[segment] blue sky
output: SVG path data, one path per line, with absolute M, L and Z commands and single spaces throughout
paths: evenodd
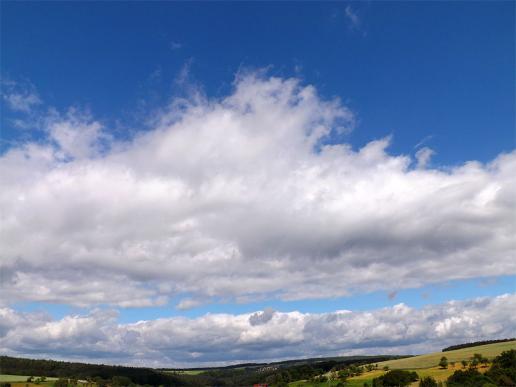
M 243 303 L 237 304 L 233 303 L 215 302 L 200 308 L 182 311 L 175 308 L 173 302 L 161 307 L 135 308 L 125 308 L 119 310 L 119 322 L 128 323 L 159 318 L 182 315 L 195 318 L 207 313 L 251 313 L 255 311 L 270 308 L 287 312 L 294 311 L 300 311 L 312 313 L 327 313 L 336 310 L 343 310 L 364 311 L 396 305 L 402 302 L 412 307 L 421 307 L 426 305 L 437 304 L 452 300 L 466 300 L 472 297 L 482 297 L 495 296 L 506 293 L 513 293 L 515 289 L 515 276 L 502 276 L 494 278 L 453 281 L 417 288 L 403 289 L 398 292 L 375 292 L 355 295 L 348 297 L 325 299 L 313 301 L 308 300 L 292 301 L 270 300 L 259 302 Z M 84 313 L 88 310 L 84 308 L 48 303 L 24 302 L 14 305 L 19 310 L 25 312 L 47 312 L 58 318 L 62 318 L 67 315 Z
M 145 2 L 1 2 L 1 53 L 0 178 L 6 190 L 0 202 L 7 219 L 2 260 L 5 314 L 19 325 L 20 316 L 46 316 L 41 323 L 62 327 L 74 319 L 87 325 L 90 318 L 115 330 L 109 316 L 126 328 L 135 321 L 186 318 L 194 326 L 210 315 L 224 315 L 235 321 L 246 314 L 261 313 L 271 321 L 296 314 L 327 316 L 345 310 L 382 316 L 401 302 L 415 314 L 434 308 L 449 319 L 446 304 L 452 300 L 484 319 L 472 299 L 484 297 L 495 312 L 516 289 L 514 222 L 515 68 L 515 3 L 481 2 Z M 37 349 L 26 344 L 35 327 L 3 339 L 3 347 L 13 354 L 67 357 L 50 339 Z M 376 348 L 377 353 L 402 350 L 413 352 L 437 348 L 457 335 L 451 331 L 432 337 L 419 337 L 411 347 Z M 235 361 L 206 344 L 206 354 L 190 360 L 165 351 L 162 355 L 170 365 Z M 106 362 L 157 364 L 148 342 L 138 360 L 125 353 L 106 355 Z M 512 333 L 506 321 L 498 331 L 463 333 L 464 341 Z M 302 356 L 292 346 L 278 355 L 279 342 L 272 342 L 270 356 Z M 358 347 L 344 342 L 338 351 L 345 354 Z M 439 322 L 428 320 L 429 327 L 439 333 Z M 257 359 L 252 350 L 241 359 Z M 87 350 L 80 358 L 90 360 Z
M 326 96 L 340 96 L 359 116 L 359 128 L 347 139 L 357 146 L 390 133 L 395 136 L 393 151 L 407 152 L 425 138 L 438 150 L 435 161 L 450 164 L 472 159 L 485 161 L 493 158 L 501 151 L 511 150 L 514 144 L 514 4 L 510 2 L 443 3 L 439 2 L 397 3 L 221 3 L 184 3 L 172 4 L 156 2 L 123 4 L 111 3 L 50 4 L 8 3 L 2 4 L 2 75 L 14 78 L 26 78 L 36 85 L 48 103 L 62 109 L 74 104 L 88 106 L 99 117 L 106 120 L 120 120 L 130 125 L 142 99 L 148 104 L 159 103 L 175 92 L 174 80 L 186 63 L 191 63 L 192 77 L 203 85 L 209 96 L 224 95 L 229 89 L 235 73 L 241 67 L 261 68 L 271 66 L 271 74 L 283 76 L 299 75 Z M 352 24 L 345 12 L 347 5 L 357 17 L 358 25 Z M 2 122 L 5 137 L 11 133 L 5 113 Z

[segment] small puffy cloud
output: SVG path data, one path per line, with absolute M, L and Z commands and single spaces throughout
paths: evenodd
M 310 357 L 330 355 L 369 354 L 413 354 L 438 350 L 454 343 L 514 336 L 516 299 L 515 294 L 464 301 L 456 301 L 414 309 L 403 304 L 365 312 L 340 311 L 316 314 L 293 312 L 284 313 L 270 310 L 243 315 L 209 314 L 195 318 L 175 317 L 124 324 L 117 323 L 115 312 L 98 310 L 86 315 L 68 315 L 59 320 L 52 320 L 48 316 L 34 313 L 24 314 L 8 308 L 0 308 L 0 350 L 5 354 L 72 359 L 94 362 L 117 363 L 167 367 L 198 366 L 249 361 L 268 361 L 300 357 Z
M 249 323 L 253 326 L 265 324 L 273 318 L 275 313 L 276 313 L 274 309 L 270 308 L 266 308 L 264 311 L 253 313 L 249 318 Z
M 188 298 L 186 298 L 181 300 L 180 301 L 176 306 L 176 309 L 181 310 L 187 310 L 195 308 L 205 303 L 201 300 L 194 299 Z
M 458 166 L 433 168 L 421 159 L 426 168 L 413 168 L 411 155 L 396 155 L 389 151 L 390 138 L 372 141 L 357 149 L 346 143 L 333 143 L 334 134 L 353 130 L 355 116 L 338 99 L 322 99 L 314 86 L 301 84 L 299 80 L 247 74 L 237 77 L 230 95 L 212 100 L 196 93 L 192 98 L 175 99 L 152 118 L 153 127 L 126 141 L 106 137 L 107 128 L 91 117 L 73 110 L 65 114 L 53 114 L 46 122 L 47 139 L 14 146 L 0 155 L 0 208 L 2 215 L 0 238 L 0 261 L 4 284 L 0 300 L 4 304 L 25 300 L 70 303 L 81 306 L 107 304 L 125 306 L 159 305 L 171 298 L 207 301 L 212 299 L 244 301 L 273 298 L 286 300 L 331 297 L 376 290 L 389 291 L 455 279 L 516 274 L 516 222 L 516 152 L 501 154 L 489 163 L 471 161 Z M 191 307 L 193 302 L 186 300 L 178 308 Z

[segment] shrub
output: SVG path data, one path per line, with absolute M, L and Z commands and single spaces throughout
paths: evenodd
M 64 378 L 60 378 L 54 383 L 54 387 L 68 387 L 68 379 Z
M 402 387 L 409 386 L 413 382 L 417 381 L 418 377 L 417 373 L 408 371 L 400 370 L 392 370 L 377 378 L 373 379 L 373 387 L 391 387 L 389 386 L 398 387 Z
M 471 369 L 463 370 L 458 370 L 454 372 L 454 374 L 449 377 L 447 381 L 447 387 L 482 387 L 486 384 L 494 382 L 490 378 L 482 374 L 475 369 Z
M 436 381 L 433 377 L 429 376 L 430 377 L 426 377 L 420 380 L 419 387 L 438 387 L 438 385 Z
M 494 359 L 491 368 L 485 374 L 491 379 L 492 379 L 495 384 L 499 386 L 512 386 L 516 385 L 516 350 L 503 351 L 499 356 Z
M 123 376 L 116 376 L 112 377 L 112 386 L 119 387 L 126 387 L 133 383 L 132 382 L 130 378 Z

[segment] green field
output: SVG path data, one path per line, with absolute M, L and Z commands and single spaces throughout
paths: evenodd
M 384 371 L 378 370 L 372 370 L 374 371 L 366 372 L 359 376 L 354 377 L 350 378 L 346 381 L 346 387 L 363 387 L 364 383 L 366 382 L 370 385 L 372 384 L 372 380 L 375 378 L 384 374 Z
M 511 349 L 516 349 L 516 341 L 509 341 L 511 342 L 506 342 L 483 345 L 444 352 L 439 352 L 421 355 L 408 358 L 387 361 L 378 363 L 380 368 L 387 366 L 391 369 L 400 369 L 415 370 L 435 367 L 439 362 L 440 358 L 443 356 L 447 357 L 449 363 L 452 362 L 458 362 L 470 359 L 474 353 L 479 353 L 491 360 L 502 352 Z
M 27 380 L 30 376 L 14 375 L 0 374 L 0 382 L 26 382 Z M 53 377 L 48 377 L 47 376 L 46 381 L 54 381 L 58 379 Z M 35 375 L 34 378 L 35 379 L 39 376 Z
M 179 372 L 184 374 L 191 375 L 198 375 L 206 371 L 202 370 L 183 370 Z
M 332 381 L 320 383 L 314 383 L 303 380 L 300 381 L 290 382 L 288 387 L 333 387 L 337 385 L 339 381 Z
M 166 373 L 177 374 L 194 375 L 198 375 L 206 371 L 204 370 L 190 370 L 186 369 L 188 370 L 179 370 L 169 371 L 171 370 L 164 371 L 162 371 Z

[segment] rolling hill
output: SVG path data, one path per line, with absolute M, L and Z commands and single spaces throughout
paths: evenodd
M 378 363 L 380 368 L 387 366 L 391 369 L 407 369 L 414 370 L 433 367 L 437 365 L 442 356 L 445 356 L 448 360 L 448 362 L 458 362 L 469 359 L 476 353 L 480 353 L 489 359 L 491 359 L 500 354 L 501 352 L 512 349 L 516 349 L 516 340 L 505 342 L 470 347 L 444 352 L 438 352 L 410 357 L 406 358 L 386 361 Z

